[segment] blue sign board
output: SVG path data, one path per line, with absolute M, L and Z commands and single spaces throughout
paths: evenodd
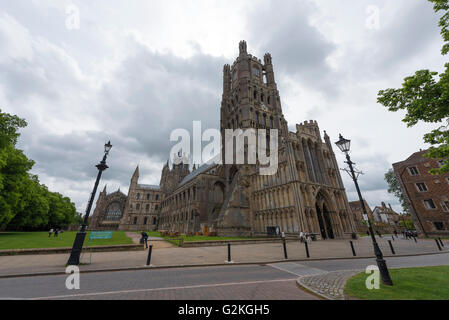
M 113 232 L 112 231 L 108 231 L 106 232 L 91 232 L 90 236 L 90 240 L 95 239 L 111 239 L 113 234 Z

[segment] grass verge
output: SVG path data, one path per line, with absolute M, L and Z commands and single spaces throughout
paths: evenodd
M 0 250 L 25 249 L 55 248 L 68 247 L 72 246 L 75 238 L 76 232 L 65 232 L 55 237 L 53 235 L 49 237 L 47 232 L 0 232 Z M 93 240 L 93 246 L 106 246 L 110 245 L 133 244 L 133 240 L 126 236 L 125 232 L 118 231 L 114 231 L 112 239 L 103 239 Z M 89 241 L 90 232 L 88 232 L 84 245 L 88 245 Z
M 382 283 L 379 290 L 368 290 L 365 284 L 366 280 L 369 275 L 361 273 L 348 280 L 344 291 L 346 295 L 359 299 L 368 300 L 449 300 L 449 266 L 439 266 L 437 267 L 426 267 L 398 269 L 390 269 L 390 275 L 395 286 L 384 286 Z

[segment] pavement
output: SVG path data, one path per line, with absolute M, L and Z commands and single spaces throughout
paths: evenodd
M 331 296 L 331 292 L 337 292 L 345 280 L 341 276 L 353 269 L 352 273 L 364 271 L 367 266 L 377 264 L 374 258 L 368 259 L 348 259 L 296 262 L 291 261 L 271 264 L 249 265 L 236 265 L 203 267 L 153 269 L 92 273 L 80 273 L 80 290 L 70 290 L 66 288 L 67 275 L 38 276 L 0 279 L 0 299 L 70 300 L 112 300 L 116 299 L 143 300 L 215 300 L 219 301 L 236 300 L 302 300 L 337 299 Z M 403 257 L 392 257 L 387 259 L 388 268 L 396 268 L 443 265 L 449 265 L 449 253 L 431 255 Z M 320 293 L 312 284 L 312 290 L 301 290 L 298 286 L 299 279 L 307 280 L 310 285 L 314 279 L 321 279 L 321 288 L 329 288 Z M 334 275 L 338 275 L 343 281 L 339 281 Z
M 236 264 L 252 264 L 271 263 L 287 261 L 304 261 L 316 259 L 333 259 L 352 258 L 353 254 L 348 240 L 312 241 L 309 246 L 310 258 L 306 258 L 305 245 L 297 241 L 287 242 L 288 259 L 285 259 L 282 243 L 271 243 L 244 245 L 232 245 L 231 252 L 231 260 Z M 228 258 L 227 246 L 200 247 L 190 248 L 180 248 L 159 239 L 151 239 L 150 243 L 153 247 L 151 262 L 152 267 L 208 266 L 215 265 L 225 265 Z M 38 274 L 45 273 L 64 273 L 69 254 L 53 254 L 49 255 L 13 256 L 0 257 L 0 277 Z M 147 260 L 148 251 L 134 251 L 132 252 L 100 252 L 92 254 L 92 262 L 90 265 L 90 252 L 82 253 L 80 271 L 92 271 L 130 269 L 144 268 Z M 431 240 L 420 240 L 416 243 L 412 240 L 398 238 L 392 241 L 397 255 L 408 255 L 433 254 L 439 252 L 435 242 Z M 368 258 L 374 256 L 370 238 L 365 237 L 353 242 L 358 258 Z M 392 256 L 387 240 L 391 240 L 391 237 L 378 238 L 379 246 L 386 257 Z M 448 252 L 449 245 L 447 241 L 443 252 Z

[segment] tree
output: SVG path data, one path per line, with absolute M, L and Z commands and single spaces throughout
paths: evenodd
M 48 228 L 49 227 L 61 227 L 69 225 L 79 220 L 74 204 L 69 199 L 61 194 L 49 191 L 45 185 L 40 184 L 38 177 L 29 173 L 34 164 L 33 160 L 28 159 L 22 151 L 16 148 L 17 141 L 20 135 L 18 130 L 26 126 L 26 121 L 16 116 L 1 112 L 0 109 L 0 227 L 12 230 L 24 230 Z
M 19 136 L 18 129 L 26 126 L 25 120 L 21 119 L 16 116 L 2 113 L 0 109 L 0 225 L 8 224 L 23 205 L 20 200 L 22 192 L 21 191 L 27 183 L 29 179 L 28 171 L 32 168 L 34 162 L 26 157 L 21 150 L 16 149 L 15 145 Z
M 393 169 L 391 169 L 385 174 L 384 178 L 388 185 L 388 193 L 394 194 L 399 200 L 403 209 L 404 213 L 409 213 L 409 209 L 404 196 L 398 180 L 395 174 Z
M 409 128 L 415 125 L 420 121 L 431 123 L 443 124 L 438 128 L 424 135 L 424 141 L 432 146 L 424 156 L 434 159 L 445 159 L 441 168 L 430 170 L 434 174 L 441 174 L 449 171 L 449 94 L 449 63 L 446 63 L 444 72 L 440 74 L 426 70 L 419 70 L 412 76 L 406 77 L 401 89 L 388 89 L 379 91 L 378 98 L 378 102 L 394 112 L 401 110 L 406 110 L 407 114 L 403 120 Z M 441 52 L 443 56 L 449 53 L 449 0 L 427 0 L 433 3 L 435 12 L 443 11 L 444 13 L 440 20 L 441 34 L 445 43 Z

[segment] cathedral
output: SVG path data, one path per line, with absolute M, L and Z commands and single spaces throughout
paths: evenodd
M 162 170 L 160 186 L 139 185 L 139 167 L 131 178 L 128 196 L 118 191 L 109 195 L 105 189 L 100 195 L 90 225 L 90 229 L 107 230 L 162 230 L 182 233 L 227 236 L 263 236 L 274 230 L 289 233 L 307 232 L 316 234 L 320 239 L 329 239 L 349 237 L 356 231 L 355 225 L 330 138 L 325 131 L 323 137 L 316 121 L 307 121 L 296 125 L 296 132 L 290 132 L 283 114 L 280 96 L 277 88 L 271 54 L 267 53 L 262 61 L 248 53 L 246 41 L 239 43 L 239 55 L 233 65 L 224 65 L 220 128 L 223 138 L 226 129 L 277 129 L 279 134 L 278 143 L 278 169 L 273 175 L 261 175 L 261 164 L 223 164 L 204 164 L 191 170 L 187 161 L 171 165 L 167 162 Z

